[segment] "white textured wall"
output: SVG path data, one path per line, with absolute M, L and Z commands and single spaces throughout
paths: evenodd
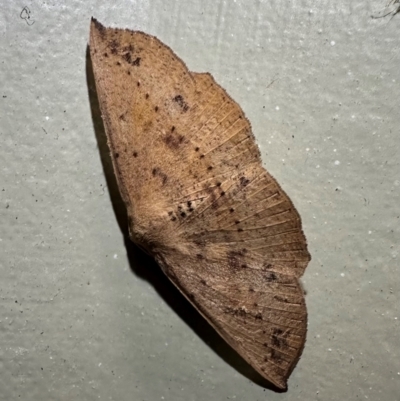
M 400 53 L 399 42 L 400 16 L 371 19 L 383 11 L 387 0 L 201 1 L 110 1 L 0 0 L 0 400 L 252 400 L 398 400 L 400 396 L 399 272 L 400 174 Z M 304 277 L 309 315 L 309 333 L 304 354 L 289 381 L 289 392 L 280 395 L 251 382 L 252 374 L 165 279 L 157 266 L 124 240 L 125 228 L 124 211 L 117 193 L 86 72 L 86 51 L 91 15 L 107 25 L 143 30 L 161 38 L 195 71 L 209 71 L 242 106 L 251 121 L 267 167 L 293 199 L 302 216 L 313 259 Z

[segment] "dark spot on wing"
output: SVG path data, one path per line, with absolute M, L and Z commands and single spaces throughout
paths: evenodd
M 275 273 L 274 272 L 270 272 L 268 273 L 264 276 L 266 280 L 266 281 L 271 282 L 273 282 L 277 280 L 277 277 Z
M 247 186 L 250 181 L 247 178 L 243 176 L 241 177 L 240 178 L 240 185 L 243 187 Z
M 169 211 L 168 214 L 169 218 L 170 216 L 171 221 L 176 221 L 176 216 L 175 216 L 173 211 Z
M 290 334 L 290 330 L 288 329 L 284 331 L 282 329 L 278 328 L 274 328 L 272 338 L 280 336 L 279 337 L 280 347 L 284 349 L 288 348 L 289 346 L 287 339 Z
M 123 55 L 122 57 L 124 58 L 125 62 L 126 60 L 130 65 L 132 61 L 131 58 L 131 54 L 128 52 L 124 54 Z
M 240 267 L 244 268 L 243 267 L 244 264 L 241 261 L 242 257 L 243 259 L 244 253 L 241 251 L 228 251 L 227 254 L 228 265 L 233 269 L 237 269 Z M 245 265 L 246 267 L 248 266 L 246 265 Z
M 165 142 L 170 148 L 175 149 L 176 149 L 182 144 L 184 140 L 184 136 L 183 135 L 173 134 L 169 134 L 163 138 Z
M 227 255 L 228 263 L 229 267 L 233 268 L 231 269 L 236 269 L 238 268 L 240 264 L 239 262 L 237 253 L 234 251 L 229 251 Z
M 133 66 L 140 66 L 141 59 L 142 58 L 138 57 L 131 63 Z
M 189 108 L 189 107 L 182 96 L 180 95 L 176 95 L 172 100 L 175 102 L 182 108 L 183 112 L 186 112 Z

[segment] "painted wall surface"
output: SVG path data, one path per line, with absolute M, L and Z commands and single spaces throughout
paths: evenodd
M 0 400 L 285 400 L 400 400 L 400 232 L 400 45 L 400 14 L 375 19 L 398 6 L 385 0 L 203 1 L 121 0 L 117 2 L 86 0 L 29 0 L 25 2 L 0 0 Z M 258 385 L 252 372 L 169 283 L 155 263 L 126 240 L 126 216 L 114 180 L 99 115 L 93 101 L 94 89 L 87 72 L 87 45 L 91 15 L 108 26 L 135 28 L 157 36 L 177 53 L 194 72 L 208 71 L 241 104 L 253 127 L 265 165 L 292 198 L 301 215 L 313 258 L 303 278 L 309 315 L 308 339 L 302 358 L 290 378 L 288 393 L 278 393 Z

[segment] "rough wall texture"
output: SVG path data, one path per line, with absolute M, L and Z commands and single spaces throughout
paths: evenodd
M 0 1 L 0 104 L 0 400 L 202 400 L 217 399 L 260 400 L 397 400 L 400 392 L 399 277 L 400 154 L 400 87 L 399 16 L 372 19 L 385 13 L 387 1 L 210 1 L 119 1 L 117 5 L 94 1 Z M 86 67 L 89 20 L 92 15 L 107 25 L 143 30 L 161 38 L 195 71 L 209 71 L 242 106 L 253 126 L 267 169 L 278 179 L 295 203 L 302 216 L 313 259 L 304 277 L 309 315 L 308 339 L 304 353 L 289 382 L 289 392 L 281 394 L 263 388 L 252 381 L 253 373 L 230 350 L 166 280 L 155 264 L 125 240 L 125 215 L 115 184 L 104 140 L 99 133 L 99 117 Z

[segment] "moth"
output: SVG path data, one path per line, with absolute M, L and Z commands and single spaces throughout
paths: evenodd
M 293 204 L 274 178 L 264 169 L 250 124 L 240 107 L 213 78 L 209 73 L 196 73 L 189 71 L 185 64 L 170 48 L 155 37 L 138 31 L 107 28 L 92 18 L 90 32 L 90 52 L 98 97 L 117 181 L 127 212 L 131 240 L 155 258 L 165 274 L 232 348 L 238 352 L 257 372 L 280 389 L 286 389 L 288 378 L 300 357 L 305 343 L 307 324 L 307 314 L 303 292 L 298 280 L 303 273 L 310 259 L 300 217 Z

